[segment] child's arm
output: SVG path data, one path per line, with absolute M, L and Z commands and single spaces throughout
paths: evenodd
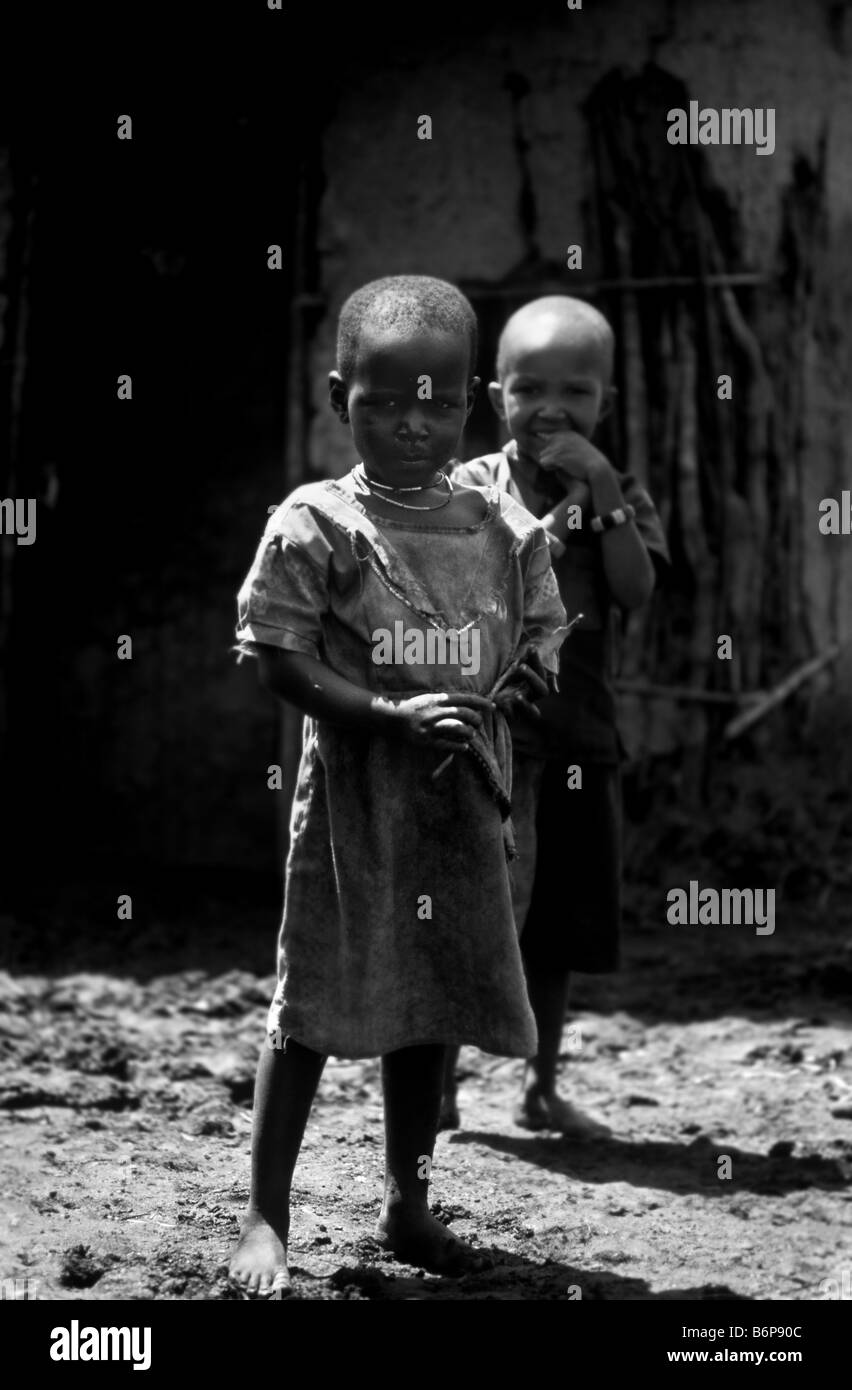
M 605 456 L 581 435 L 571 432 L 555 437 L 542 452 L 540 463 L 542 467 L 556 471 L 568 479 L 578 479 L 589 485 L 594 515 L 602 516 L 626 505 L 616 473 Z M 638 608 L 649 599 L 654 589 L 655 575 L 650 555 L 634 522 L 630 521 L 601 533 L 601 552 L 608 585 L 615 601 L 624 609 Z M 567 535 L 568 499 L 564 499 L 550 514 L 548 528 L 562 542 Z
M 565 547 L 564 543 L 569 529 L 568 524 L 569 514 L 575 506 L 580 505 L 583 509 L 591 500 L 591 494 L 587 484 L 566 479 L 564 481 L 572 483 L 567 493 L 547 514 L 540 519 L 540 523 L 546 534 L 552 555 L 558 556 L 564 553 Z
M 426 747 L 456 751 L 465 748 L 482 722 L 480 708 L 494 708 L 493 702 L 482 696 L 467 693 L 450 696 L 445 693 L 432 693 L 394 702 L 355 685 L 315 658 L 300 652 L 258 645 L 260 682 L 272 692 L 312 716 L 346 728 L 402 739 Z
M 254 562 L 238 594 L 238 652 L 259 658 L 259 680 L 273 693 L 313 717 L 347 728 L 406 740 L 420 746 L 455 751 L 466 746 L 482 721 L 479 709 L 495 707 L 489 699 L 475 694 L 430 693 L 402 700 L 390 700 L 357 685 L 337 673 L 321 660 L 323 618 L 329 609 L 328 575 L 333 547 L 309 504 L 310 488 L 298 489 L 271 519 L 258 548 Z

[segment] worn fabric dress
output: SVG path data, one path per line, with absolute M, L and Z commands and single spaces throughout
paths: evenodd
M 307 717 L 294 802 L 279 950 L 279 978 L 267 1027 L 323 1054 L 361 1058 L 421 1044 L 471 1044 L 493 1053 L 526 1057 L 536 1050 L 535 1024 L 527 999 L 512 907 L 504 833 L 512 761 L 506 723 L 500 714 L 488 719 L 476 753 L 459 753 L 435 781 L 431 775 L 446 755 L 375 735 L 356 733 Z M 556 669 L 558 636 L 564 616 L 543 533 L 531 515 L 497 488 L 483 489 L 487 511 L 479 525 L 427 530 L 401 512 L 400 522 L 369 516 L 350 476 L 298 488 L 272 516 L 238 598 L 239 650 L 254 654 L 259 643 L 314 656 L 356 684 L 391 698 L 444 690 L 488 692 L 527 639 L 540 645 L 547 669 Z M 405 632 L 473 628 L 479 631 L 479 664 L 376 664 L 377 631 L 395 632 L 399 622 Z

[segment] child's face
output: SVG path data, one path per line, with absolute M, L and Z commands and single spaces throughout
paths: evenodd
M 531 334 L 526 341 L 510 345 L 502 381 L 489 385 L 489 399 L 523 454 L 538 462 L 540 452 L 553 434 L 571 429 L 589 439 L 601 417 L 608 411 L 612 391 L 607 382 L 608 369 L 599 344 L 582 336 L 568 342 L 562 335 L 549 336 L 545 331 L 538 339 Z
M 335 371 L 330 379 L 332 405 L 351 426 L 354 441 L 367 470 L 381 481 L 398 486 L 416 486 L 428 481 L 454 457 L 467 416 L 472 406 L 478 379 L 469 377 L 470 345 L 465 337 L 434 331 L 377 330 L 364 327 L 351 380 L 345 383 Z

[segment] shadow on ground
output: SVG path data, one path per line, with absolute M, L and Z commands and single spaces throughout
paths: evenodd
M 836 1192 L 851 1187 L 840 1160 L 817 1155 L 772 1157 L 742 1150 L 721 1139 L 715 1144 L 705 1135 L 689 1144 L 654 1141 L 627 1142 L 615 1138 L 582 1145 L 572 1144 L 560 1137 L 516 1137 L 494 1132 L 466 1131 L 449 1135 L 450 1144 L 479 1144 L 573 1180 L 591 1183 L 624 1182 L 643 1189 L 653 1188 L 678 1193 L 698 1193 L 705 1197 L 727 1197 L 740 1190 L 769 1196 L 816 1188 Z M 731 1179 L 719 1182 L 717 1158 L 722 1152 L 731 1159 Z

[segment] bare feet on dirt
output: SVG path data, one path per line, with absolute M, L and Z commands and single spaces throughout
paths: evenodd
M 556 1131 L 569 1138 L 583 1142 L 605 1139 L 611 1136 L 611 1129 L 607 1125 L 555 1094 L 545 1095 L 531 1086 L 526 1092 L 513 1117 L 514 1123 L 521 1127 L 534 1131 L 549 1130 Z
M 395 1210 L 383 1211 L 376 1228 L 376 1239 L 384 1248 L 392 1250 L 402 1262 L 424 1268 L 433 1273 L 456 1277 L 481 1270 L 487 1266 L 487 1258 L 475 1249 L 451 1234 L 445 1226 L 427 1211 Z
M 291 1291 L 291 1283 L 287 1260 L 286 1232 L 278 1233 L 260 1213 L 252 1212 L 245 1217 L 238 1242 L 229 1266 L 229 1277 L 249 1295 L 263 1298 L 288 1296 Z

